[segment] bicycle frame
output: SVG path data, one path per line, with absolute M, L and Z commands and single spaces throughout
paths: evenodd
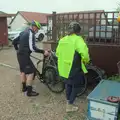
M 40 59 L 31 55 L 31 57 L 39 61 L 35 64 L 37 65 L 36 70 L 41 77 L 40 77 L 42 80 L 43 76 L 44 70 L 46 67 L 47 66 L 52 66 L 56 68 L 57 68 L 57 66 L 53 57 L 55 57 L 54 52 L 52 51 L 50 51 L 50 55 L 47 57 L 43 56 L 43 59 Z M 38 65 L 42 62 L 43 62 L 42 67 L 42 72 L 40 73 L 41 72 L 37 69 Z M 51 63 L 52 63 L 52 64 L 51 65 Z
M 45 66 L 45 57 L 44 55 L 43 59 L 40 59 L 31 55 L 30 54 L 31 57 L 37 60 L 38 60 L 36 64 L 37 65 L 36 70 L 38 72 L 39 72 L 39 74 L 41 77 L 42 80 L 43 71 Z M 37 69 L 38 65 L 42 62 L 43 62 L 42 69 L 42 73 L 40 73 L 40 71 Z
M 52 55 L 48 56 L 47 63 L 49 65 L 51 65 L 55 67 L 56 69 L 57 67 L 57 61 L 54 60 L 57 59 L 56 54 L 55 56 L 55 52 L 51 51 L 50 54 Z

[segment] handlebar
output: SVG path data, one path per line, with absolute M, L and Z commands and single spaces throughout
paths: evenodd
M 55 51 L 51 50 L 47 51 L 52 54 L 52 56 L 57 58 Z M 88 64 L 92 65 L 93 63 L 92 59 L 90 57 L 90 60 Z
M 56 55 L 55 51 L 51 50 L 48 50 L 48 52 L 52 54 L 53 56 L 57 56 Z

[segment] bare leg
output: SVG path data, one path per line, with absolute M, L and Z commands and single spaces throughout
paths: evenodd
M 26 77 L 25 73 L 21 72 L 20 75 L 21 81 L 22 83 L 26 83 L 27 78 Z
M 21 80 L 22 84 L 22 92 L 25 92 L 27 90 L 26 83 L 27 78 L 26 77 L 25 73 L 21 72 L 20 75 Z
M 34 73 L 30 74 L 28 74 L 26 75 L 27 79 L 27 81 L 26 81 L 28 86 L 32 86 L 34 75 Z

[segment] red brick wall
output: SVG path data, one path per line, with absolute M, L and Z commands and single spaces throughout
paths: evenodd
M 0 44 L 7 45 L 8 43 L 8 33 L 7 22 L 7 18 L 5 17 L 0 17 Z

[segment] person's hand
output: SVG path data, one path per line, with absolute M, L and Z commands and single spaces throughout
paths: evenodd
M 46 50 L 45 49 L 44 56 L 49 56 L 50 53 Z

